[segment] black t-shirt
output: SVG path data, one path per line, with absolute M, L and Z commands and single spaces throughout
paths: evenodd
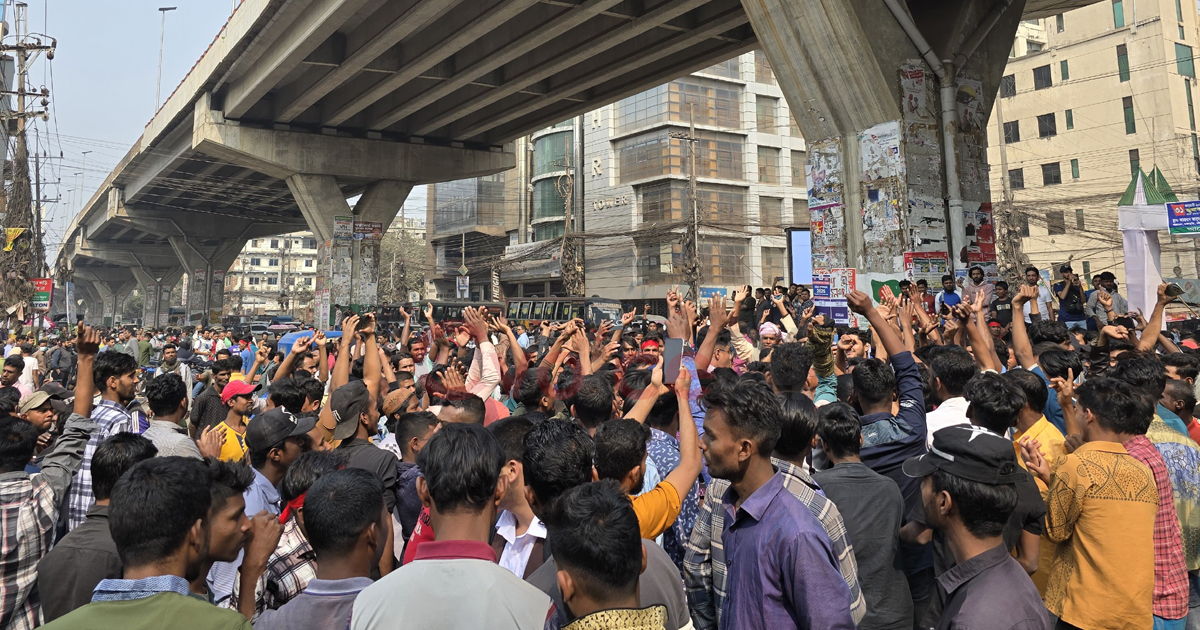
M 989 308 L 993 321 L 1000 323 L 1003 327 L 1012 323 L 1012 296 L 1004 298 L 996 298 L 991 304 Z

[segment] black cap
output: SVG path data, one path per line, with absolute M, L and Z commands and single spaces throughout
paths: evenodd
M 1018 464 L 1012 442 L 982 427 L 970 425 L 957 425 L 934 432 L 932 447 L 928 453 L 907 459 L 903 465 L 903 472 L 910 477 L 925 477 L 938 470 L 972 481 L 992 485 L 1015 483 L 1023 479 L 1026 473 Z
M 333 440 L 344 440 L 353 437 L 357 431 L 360 415 L 366 410 L 370 397 L 365 383 L 361 380 L 353 380 L 330 393 L 329 403 L 336 425 L 333 432 Z
M 1109 271 L 1106 271 L 1099 274 L 1100 280 L 1111 281 L 1116 281 L 1116 275 Z
M 246 431 L 246 442 L 248 451 L 255 452 L 269 448 L 281 442 L 286 438 L 306 434 L 314 428 L 316 423 L 316 417 L 300 417 L 296 416 L 282 407 L 277 407 L 255 416 L 248 424 Z
M 1064 264 L 1059 267 L 1059 271 L 1062 272 L 1069 272 L 1073 271 L 1072 266 L 1068 264 Z

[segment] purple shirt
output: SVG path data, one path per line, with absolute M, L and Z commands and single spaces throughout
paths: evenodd
M 722 605 L 720 630 L 781 630 L 807 628 L 854 630 L 850 609 L 850 591 L 840 573 L 830 539 L 810 510 L 784 488 L 782 474 L 776 473 L 769 481 L 747 498 L 735 512 L 736 491 L 732 487 L 723 495 L 722 506 L 725 512 L 723 537 L 728 575 L 729 593 Z

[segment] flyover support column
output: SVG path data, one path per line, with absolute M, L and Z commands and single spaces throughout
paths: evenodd
M 988 120 L 1025 0 L 938 0 L 920 5 L 918 14 L 910 14 L 906 3 L 898 0 L 742 0 L 744 6 L 808 145 L 809 189 L 814 268 L 857 268 L 857 287 L 872 292 L 872 280 L 895 279 L 906 271 L 906 258 L 944 256 L 951 268 L 984 267 L 986 274 L 996 280 L 995 231 L 991 210 L 986 149 Z
M 349 309 L 358 312 L 372 308 L 378 302 L 379 248 L 382 237 L 399 211 L 413 186 L 409 181 L 385 180 L 370 184 L 352 209 L 334 176 L 298 174 L 288 178 L 288 184 L 311 229 L 318 239 L 317 283 L 314 292 L 315 320 L 320 326 L 336 326 L 332 319 L 336 311 Z
M 144 296 L 142 327 L 149 328 L 158 328 L 166 324 L 166 315 L 168 311 L 171 290 L 182 274 L 183 270 L 179 267 L 163 270 L 158 270 L 141 267 L 135 267 L 131 270 Z M 165 298 L 166 304 L 162 304 Z

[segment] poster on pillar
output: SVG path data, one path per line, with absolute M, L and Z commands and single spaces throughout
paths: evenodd
M 192 289 L 189 293 L 187 303 L 187 308 L 189 315 L 190 323 L 196 323 L 203 319 L 204 299 L 207 294 L 207 275 L 205 269 L 194 269 L 190 282 Z
M 144 327 L 153 326 L 155 316 L 157 312 L 157 305 L 159 294 L 156 283 L 150 283 L 144 286 L 144 295 L 142 325 Z
M 160 296 L 158 302 L 158 316 L 154 326 L 157 328 L 162 328 L 169 325 L 170 309 L 173 287 L 166 285 L 160 285 Z
M 905 278 L 914 283 L 920 280 L 925 280 L 930 288 L 940 287 L 942 276 L 952 273 L 948 254 L 944 251 L 940 252 L 908 252 L 904 254 L 905 270 Z
M 983 88 L 982 82 L 970 79 L 959 78 L 957 82 L 957 93 L 956 100 L 960 131 L 967 134 L 977 134 L 983 132 L 987 126 L 986 111 L 984 107 Z
M 333 239 L 336 241 L 343 240 L 348 241 L 353 239 L 354 233 L 354 216 L 334 216 L 334 222 Z
M 946 223 L 944 205 L 942 199 L 920 194 L 910 188 L 908 196 L 908 227 L 910 238 L 909 250 L 915 252 L 940 252 L 946 256 Z
M 874 126 L 859 133 L 859 138 L 863 183 L 882 179 L 903 177 L 905 169 L 900 146 L 901 142 L 900 121 L 888 121 Z
M 221 319 L 223 307 L 224 279 L 225 275 L 225 271 L 213 271 L 208 306 L 209 309 L 208 314 L 209 325 L 217 325 L 221 323 Z
M 353 234 L 352 255 L 356 260 L 351 270 L 354 275 L 352 303 L 355 311 L 362 312 L 373 309 L 378 300 L 379 256 L 383 231 L 382 222 L 356 221 L 353 225 Z
M 906 211 L 905 194 L 907 190 L 905 183 L 906 166 L 901 148 L 901 121 L 889 121 L 858 132 L 861 174 L 860 187 L 861 203 L 860 214 L 864 247 L 865 269 L 875 272 L 900 273 L 898 261 L 907 247 L 902 218 Z
M 812 236 L 812 263 L 814 268 L 827 268 L 847 265 L 845 234 L 845 216 L 841 150 L 839 137 L 814 142 L 809 145 L 809 159 L 806 168 L 806 180 L 809 196 L 810 221 Z
M 992 282 L 999 280 L 995 240 L 995 231 L 991 203 L 980 203 L 973 212 L 966 210 L 964 220 L 965 263 L 970 267 L 978 266 L 983 269 L 987 281 Z

